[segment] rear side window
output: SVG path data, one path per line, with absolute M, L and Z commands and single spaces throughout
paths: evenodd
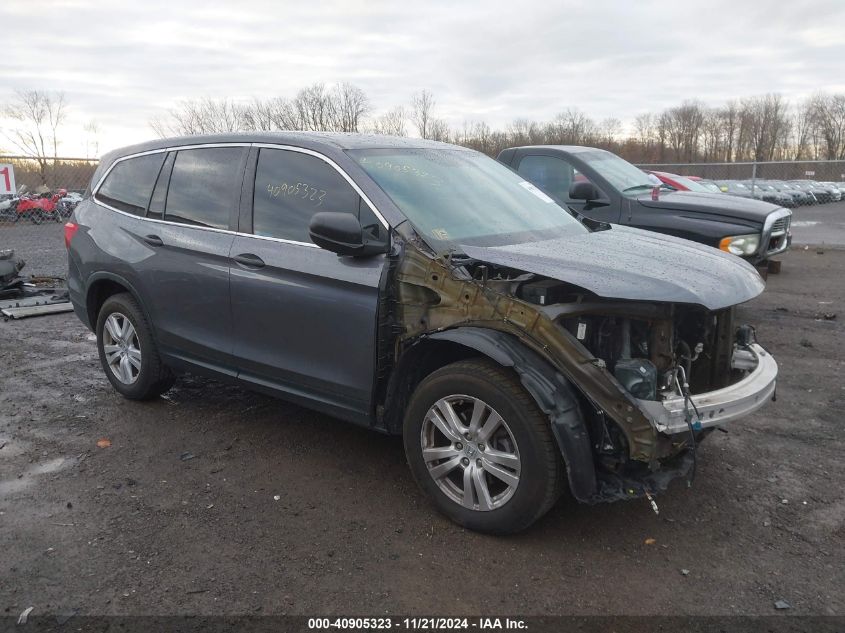
M 572 166 L 559 158 L 547 156 L 526 156 L 519 162 L 518 173 L 549 195 L 561 200 L 569 200 L 569 189 L 574 180 L 574 170 Z
M 164 153 L 159 153 L 123 160 L 114 166 L 97 192 L 97 198 L 103 202 L 123 211 L 137 215 L 144 215 L 152 193 L 153 187 L 164 159 Z
M 177 153 L 173 167 L 166 199 L 164 220 L 174 222 L 223 229 L 229 228 L 231 214 L 237 205 L 241 189 L 243 148 L 238 147 L 181 150 Z
M 375 218 L 369 209 L 365 209 L 363 219 L 359 210 L 360 198 L 351 185 L 331 166 L 317 157 L 299 152 L 264 148 L 260 150 L 256 173 L 253 207 L 253 231 L 256 235 L 279 238 L 306 243 L 311 243 L 308 229 L 311 218 L 318 212 L 343 212 L 355 214 L 366 225 L 372 225 Z M 372 226 L 371 231 L 377 231 L 378 227 Z

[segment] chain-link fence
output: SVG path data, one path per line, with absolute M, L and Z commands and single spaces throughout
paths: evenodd
M 23 277 L 65 277 L 67 268 L 62 226 L 82 197 L 97 166 L 97 160 L 81 159 L 37 159 L 25 157 L 0 155 L 0 251 L 12 250 L 27 263 L 21 273 Z
M 809 205 L 835 203 L 845 200 L 845 161 L 774 161 L 766 162 L 641 164 L 637 166 L 646 171 L 652 172 L 668 186 L 674 189 L 686 189 L 719 191 L 736 196 L 759 199 L 792 208 Z

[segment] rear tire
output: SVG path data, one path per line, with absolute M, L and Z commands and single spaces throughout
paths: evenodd
M 105 373 L 115 390 L 128 399 L 141 400 L 155 398 L 172 387 L 175 378 L 171 371 L 162 363 L 149 325 L 142 311 L 130 293 L 121 293 L 109 297 L 102 306 L 98 314 L 96 326 L 97 346 L 101 364 Z
M 414 392 L 406 412 L 403 433 L 406 456 L 415 480 L 440 511 L 458 524 L 477 531 L 498 534 L 514 533 L 527 528 L 550 509 L 563 491 L 563 462 L 548 419 L 539 409 L 514 372 L 486 359 L 473 359 L 453 363 L 434 372 L 423 380 Z

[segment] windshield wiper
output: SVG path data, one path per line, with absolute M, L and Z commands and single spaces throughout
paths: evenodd
M 651 189 L 658 185 L 646 184 L 640 184 L 642 185 L 637 185 L 630 187 L 627 188 L 622 191 L 624 193 L 634 190 L 646 188 Z

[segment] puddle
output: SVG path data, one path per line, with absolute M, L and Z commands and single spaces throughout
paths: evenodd
M 60 457 L 48 461 L 33 465 L 23 471 L 23 476 L 20 478 L 7 479 L 0 482 L 0 497 L 12 494 L 20 491 L 36 483 L 36 479 L 40 475 L 52 474 L 70 466 L 74 460 L 69 458 Z

